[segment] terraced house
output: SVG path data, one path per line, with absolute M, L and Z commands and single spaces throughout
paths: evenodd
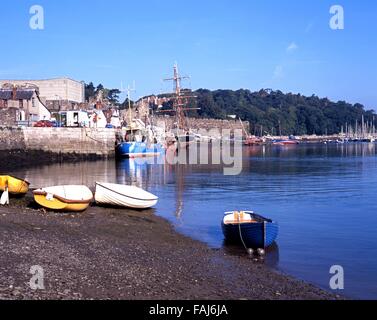
M 40 80 L 14 80 L 8 79 L 4 80 L 0 80 L 0 88 L 9 84 L 19 87 L 30 86 L 37 88 L 41 102 L 51 111 L 54 112 L 69 110 L 79 109 L 81 104 L 85 102 L 85 86 L 84 82 L 77 81 L 66 77 L 59 78 Z
M 5 126 L 29 125 L 40 120 L 50 120 L 51 116 L 51 113 L 41 101 L 39 97 L 39 93 L 37 88 L 28 86 L 20 87 L 4 85 L 4 87 L 0 89 L 0 125 Z
M 31 126 L 36 122 L 42 120 L 47 120 L 51 119 L 51 113 L 57 113 L 61 111 L 78 110 L 82 107 L 85 101 L 85 87 L 84 83 L 68 78 L 54 78 L 56 79 L 38 80 L 0 80 L 0 125 L 12 125 Z

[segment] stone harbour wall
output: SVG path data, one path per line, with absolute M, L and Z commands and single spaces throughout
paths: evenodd
M 21 150 L 26 148 L 25 143 L 24 134 L 22 128 L 12 127 L 1 126 L 0 129 L 0 151 L 17 150 Z
M 118 130 L 114 129 L 76 128 L 42 128 L 6 126 L 0 126 L 0 151 L 15 151 L 24 153 L 31 152 L 35 154 L 42 152 L 50 157 L 52 155 L 75 155 L 93 158 L 105 158 L 115 156 L 115 146 Z M 188 119 L 190 126 L 193 131 L 219 129 L 217 130 L 229 129 L 234 130 L 243 128 L 239 121 L 205 119 Z M 160 118 L 156 121 L 158 125 L 165 125 L 168 131 L 172 127 L 174 120 L 173 116 L 172 118 Z M 249 130 L 249 124 L 244 122 L 245 129 Z
M 12 126 L 16 125 L 16 119 L 18 119 L 18 117 L 19 113 L 18 108 L 11 108 L 13 107 L 7 108 L 1 108 L 0 106 L 0 114 L 1 124 L 4 126 Z
M 62 154 L 72 154 L 103 157 L 111 157 L 115 155 L 116 130 L 112 129 L 66 128 L 32 128 L 0 127 L 0 150 L 42 151 L 47 153 Z
M 187 118 L 187 121 L 191 130 L 195 132 L 199 132 L 200 130 L 204 130 L 209 131 L 215 129 L 219 130 L 220 132 L 223 130 L 243 130 L 242 123 L 238 120 L 223 120 L 213 119 L 191 118 Z M 165 124 L 166 130 L 171 130 L 175 121 L 175 117 L 158 117 L 156 123 L 159 125 Z M 243 122 L 244 129 L 249 133 L 250 126 L 249 122 Z

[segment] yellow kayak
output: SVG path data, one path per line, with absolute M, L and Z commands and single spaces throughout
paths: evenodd
M 29 190 L 29 187 L 30 183 L 25 180 L 21 179 L 12 176 L 6 175 L 8 176 L 0 176 L 0 191 L 4 192 L 8 187 L 8 191 L 10 194 L 17 195 L 22 195 L 26 194 Z
M 90 189 L 85 186 L 54 186 L 56 187 L 51 187 L 39 189 L 33 192 L 35 201 L 40 205 L 48 209 L 53 210 L 76 212 L 80 212 L 85 210 L 89 207 L 90 203 L 93 199 L 93 195 Z

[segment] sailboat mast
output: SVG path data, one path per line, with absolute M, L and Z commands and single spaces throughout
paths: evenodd
M 131 131 L 132 129 L 132 116 L 131 99 L 131 93 L 132 91 L 136 91 L 135 81 L 134 80 L 133 88 L 130 87 L 130 85 L 128 85 L 127 92 L 128 103 L 129 115 L 129 119 L 130 123 L 129 123 Z
M 176 103 L 175 107 L 176 111 L 177 120 L 178 130 L 182 129 L 186 130 L 185 126 L 186 128 L 185 118 L 182 106 L 183 106 L 183 102 L 181 92 L 181 77 L 179 74 L 178 64 L 176 63 L 174 66 L 174 81 L 175 85 Z
M 167 79 L 164 80 L 167 81 L 173 81 L 174 85 L 175 96 L 173 100 L 173 110 L 176 114 L 177 126 L 178 131 L 185 128 L 186 126 L 185 120 L 184 109 L 185 104 L 184 99 L 192 98 L 192 96 L 188 96 L 184 94 L 182 94 L 181 81 L 187 79 L 191 79 L 188 77 L 182 77 L 179 73 L 178 65 L 176 62 L 174 65 L 174 71 L 173 78 Z M 187 110 L 189 110 L 188 107 Z
M 173 101 L 173 106 L 172 110 L 165 110 L 161 112 L 174 112 L 176 118 L 177 134 L 181 129 L 189 130 L 186 118 L 184 112 L 192 110 L 198 110 L 201 108 L 189 108 L 188 103 L 189 99 L 197 98 L 192 94 L 191 90 L 187 90 L 183 91 L 181 85 L 182 80 L 188 80 L 191 78 L 186 76 L 181 76 L 179 73 L 178 65 L 176 62 L 174 65 L 174 71 L 173 78 L 164 79 L 164 81 L 173 81 L 174 86 L 173 91 L 174 89 L 174 96 L 171 100 Z
M 130 124 L 130 128 L 131 130 L 132 122 L 132 113 L 131 108 L 130 93 L 130 88 L 128 85 L 128 100 L 129 110 Z
M 181 80 L 179 76 L 178 66 L 177 63 L 175 63 L 174 68 L 174 76 L 175 88 L 175 92 L 178 97 L 180 94 L 181 87 L 180 86 L 180 80 Z

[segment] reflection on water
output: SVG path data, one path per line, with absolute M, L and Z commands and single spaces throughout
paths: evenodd
M 377 223 L 377 161 L 375 144 L 345 144 L 341 145 L 302 145 L 295 147 L 252 147 L 244 149 L 243 172 L 237 176 L 224 176 L 222 165 L 163 165 L 134 160 L 89 162 L 73 164 L 60 164 L 15 172 L 19 176 L 25 176 L 36 187 L 64 184 L 84 184 L 93 188 L 96 181 L 130 184 L 143 188 L 159 196 L 156 212 L 174 223 L 180 232 L 205 242 L 216 249 L 223 246 L 223 236 L 221 230 L 221 221 L 224 212 L 234 210 L 253 210 L 280 223 L 279 247 L 267 255 L 267 263 L 279 269 L 328 289 L 330 277 L 329 270 L 332 265 L 343 265 L 346 275 L 346 294 L 357 298 L 377 298 L 377 235 L 375 231 Z M 235 253 L 234 248 L 227 248 Z

